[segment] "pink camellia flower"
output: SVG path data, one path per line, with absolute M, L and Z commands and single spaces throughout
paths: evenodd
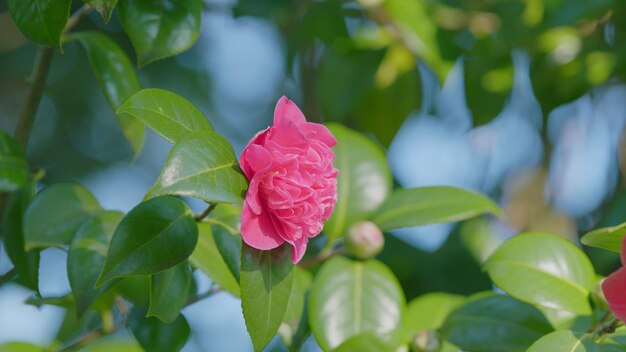
M 289 99 L 283 97 L 278 101 L 274 114 L 274 125 L 257 134 L 249 143 L 243 151 L 240 160 L 240 165 L 250 183 L 243 205 L 241 221 L 241 231 L 243 239 L 249 246 L 263 250 L 273 249 L 286 242 L 292 246 L 292 260 L 295 264 L 302 258 L 306 250 L 308 239 L 319 234 L 325 221 L 330 217 L 337 200 L 337 169 L 333 167 L 334 153 L 331 149 L 338 142 L 324 125 L 308 122 L 297 106 Z
M 607 277 L 602 284 L 602 290 L 608 303 L 610 308 L 616 317 L 622 321 L 626 321 L 626 267 L 622 267 L 617 271 Z M 624 237 L 622 244 L 621 258 L 622 264 L 626 264 L 626 237 Z

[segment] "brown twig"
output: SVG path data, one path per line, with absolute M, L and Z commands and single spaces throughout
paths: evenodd
M 190 298 L 186 303 L 185 305 L 188 306 L 204 299 L 222 291 L 222 288 L 216 285 L 214 285 L 206 292 L 195 296 Z
M 90 343 L 99 338 L 114 332 L 125 326 L 125 320 L 120 320 L 113 325 L 109 330 L 105 331 L 105 327 L 95 329 L 88 332 L 83 335 L 75 341 L 65 346 L 58 350 L 59 352 L 72 351 L 76 350 Z
M 322 251 L 316 255 L 301 262 L 297 265 L 301 268 L 306 268 L 314 265 L 334 256 L 339 255 L 345 253 L 345 249 L 343 248 L 339 248 L 341 249 L 334 250 Z
M 195 221 L 200 222 L 212 212 L 216 206 L 216 204 L 210 204 L 205 211 L 200 214 L 194 216 Z

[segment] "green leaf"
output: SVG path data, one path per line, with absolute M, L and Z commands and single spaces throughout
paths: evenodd
M 294 273 L 293 286 L 289 298 L 285 314 L 283 318 L 282 323 L 279 329 L 279 335 L 287 347 L 294 347 L 292 343 L 299 329 L 303 315 L 303 311 L 305 307 L 305 296 L 312 283 L 312 274 L 309 272 L 296 266 L 294 268 Z
M 623 239 L 626 234 L 626 222 L 616 226 L 597 229 L 586 234 L 581 239 L 582 243 L 588 246 L 606 249 L 619 253 L 621 253 Z
M 387 334 L 383 335 L 372 332 L 367 332 L 356 335 L 350 338 L 341 344 L 340 346 L 333 350 L 333 352 L 374 352 L 387 351 L 391 352 L 396 351 L 402 351 L 401 347 L 403 343 L 401 336 L 398 334 Z
M 239 231 L 241 219 L 241 207 L 226 203 L 219 203 L 209 218 L 204 220 L 212 225 L 212 230 L 217 247 L 221 254 L 226 264 L 235 278 L 239 283 L 240 275 L 240 271 L 242 239 Z
M 14 192 L 8 198 L 2 220 L 1 228 L 4 238 L 5 249 L 19 277 L 18 282 L 35 291 L 38 291 L 38 279 L 40 256 L 40 251 L 36 249 L 35 250 L 25 251 L 24 243 L 23 222 L 23 217 L 29 203 L 34 195 L 34 184 L 30 183 Z
M 69 249 L 67 260 L 67 269 L 70 286 L 76 301 L 76 310 L 79 318 L 92 306 L 93 302 L 111 287 L 112 281 L 97 288 L 94 287 L 104 265 L 109 243 L 117 226 L 123 217 L 123 213 L 115 211 L 104 211 L 84 221 L 75 234 Z
M 491 199 L 479 194 L 458 188 L 446 186 L 436 186 L 407 189 L 397 189 L 392 194 L 378 210 L 372 220 L 384 231 L 398 228 L 425 225 L 434 223 L 453 222 L 464 220 L 486 213 L 501 215 L 501 212 Z
M 84 0 L 85 3 L 91 5 L 97 12 L 101 14 L 105 23 L 108 23 L 110 19 L 114 9 L 118 1 L 119 0 Z
M 199 33 L 201 17 L 201 0 L 195 0 L 178 1 L 172 0 L 155 0 L 151 1 L 137 0 L 125 0 L 118 3 L 118 16 L 136 51 L 139 66 L 143 66 L 153 61 L 179 54 L 191 47 L 197 39 Z
M 110 243 L 104 268 L 96 284 L 98 286 L 111 279 L 124 276 L 154 274 L 173 267 L 188 258 L 196 245 L 198 233 L 196 223 L 187 205 L 181 200 L 173 197 L 163 196 L 146 201 L 133 208 L 122 220 L 116 230 Z
M 154 317 L 145 317 L 145 311 L 134 307 L 128 319 L 128 323 L 133 334 L 145 351 L 158 352 L 176 352 L 182 349 L 190 335 L 190 328 L 187 321 L 183 315 L 179 315 L 172 323 L 165 323 Z
M 110 106 L 114 113 L 130 97 L 141 88 L 136 72 L 127 56 L 116 43 L 104 34 L 97 32 L 83 32 L 70 35 L 69 40 L 77 39 L 85 50 L 98 82 Z M 136 156 L 142 146 L 145 135 L 145 128 L 141 121 L 131 116 L 118 114 L 117 118 L 122 128 L 122 132 L 130 144 Z M 105 0 L 95 0 L 94 2 L 109 2 Z
M 375 260 L 363 261 L 354 261 L 341 257 L 334 257 L 326 262 L 317 274 L 309 298 L 309 321 L 313 333 L 320 346 L 326 351 L 334 349 L 352 337 L 367 332 L 385 334 L 398 328 L 405 310 L 405 300 L 402 289 L 392 272 L 383 264 Z
M 4 131 L 0 131 L 0 192 L 12 192 L 27 184 L 29 179 L 29 168 L 26 160 L 26 156 L 22 147 L 17 140 Z
M 292 287 L 293 273 L 293 266 L 289 247 L 285 245 L 272 250 L 262 251 L 248 246 L 244 243 L 242 247 L 240 287 L 243 313 L 247 329 L 250 335 L 255 351 L 262 351 L 276 334 L 285 315 Z
M 592 314 L 588 296 L 593 289 L 596 282 L 594 270 L 588 257 L 577 247 L 573 243 L 554 235 L 538 233 L 525 233 L 514 237 L 503 244 L 492 254 L 485 264 L 485 269 L 495 284 L 513 297 L 540 307 L 569 311 L 584 315 Z
M 45 350 L 44 348 L 36 345 L 24 342 L 9 342 L 4 344 L 0 345 L 0 351 L 7 352 L 44 352 Z
M 405 317 L 404 327 L 411 335 L 421 330 L 435 330 L 440 328 L 450 313 L 464 302 L 466 298 L 463 296 L 441 292 L 425 294 L 414 299 L 409 303 Z
M 465 304 L 453 312 L 442 326 L 441 333 L 444 338 L 464 350 L 470 351 L 501 352 L 524 352 L 536 340 L 553 330 L 549 323 L 539 310 L 532 306 L 508 296 L 489 293 L 475 295 Z
M 165 322 L 170 323 L 176 320 L 180 313 L 180 310 L 184 307 L 190 292 L 192 277 L 191 269 L 187 261 L 185 261 L 165 271 L 152 275 L 151 281 L 150 304 L 147 315 L 156 317 Z
M 212 132 L 205 131 L 196 133 L 182 139 L 175 144 L 167 158 L 163 169 L 159 177 L 146 196 L 150 198 L 166 194 L 183 196 L 201 199 L 209 203 L 217 203 L 222 202 L 238 204 L 242 202 L 248 182 L 239 168 L 232 146 L 224 137 Z
M 144 275 L 140 276 L 130 276 L 119 279 L 118 283 L 114 286 L 114 290 L 127 300 L 133 303 L 133 305 L 145 308 L 149 307 L 150 302 L 151 278 L 149 275 Z
M 198 223 L 199 236 L 198 242 L 190 258 L 190 262 L 208 276 L 213 281 L 223 289 L 238 297 L 240 296 L 240 292 L 238 280 L 234 276 L 224 259 L 217 244 L 216 237 L 221 236 L 227 236 L 236 239 L 236 237 L 228 233 L 214 234 L 209 223 Z M 241 251 L 241 240 L 239 237 L 239 251 Z
M 339 168 L 338 183 L 338 199 L 331 217 L 325 225 L 324 230 L 328 237 L 328 245 L 332 245 L 332 241 L 344 235 L 348 228 L 356 222 L 367 219 L 384 201 L 392 187 L 392 180 L 391 175 L 384 152 L 378 145 L 362 134 L 338 124 L 329 124 L 328 127 L 339 142 L 333 149 L 336 154 L 335 167 Z
M 556 331 L 541 338 L 534 343 L 532 345 L 526 352 L 595 352 L 599 350 L 592 338 L 587 334 L 579 332 L 567 331 Z
M 175 143 L 194 132 L 203 131 L 213 131 L 213 127 L 201 111 L 186 99 L 169 91 L 160 89 L 151 88 L 139 90 L 128 98 L 118 108 L 116 113 L 119 118 L 134 119 L 140 121 L 161 136 L 171 142 Z
M 9 11 L 14 22 L 21 32 L 29 39 L 39 44 L 46 45 L 50 45 L 61 50 L 61 36 L 68 20 L 71 4 L 71 0 L 8 0 Z
M 69 244 L 75 232 L 83 221 L 102 210 L 94 196 L 86 189 L 78 184 L 70 183 L 58 183 L 47 187 L 36 195 L 28 207 L 24 215 L 23 225 L 25 245 L 26 250 L 38 247 L 61 246 Z

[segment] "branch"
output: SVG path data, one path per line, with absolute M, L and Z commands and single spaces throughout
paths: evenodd
M 192 297 L 186 302 L 185 306 L 188 306 L 211 296 L 222 291 L 222 288 L 216 285 L 213 285 L 207 292 L 199 294 L 193 297 Z
M 322 251 L 316 255 L 301 262 L 297 265 L 301 268 L 306 268 L 312 266 L 321 262 L 331 257 L 345 253 L 345 249 L 343 248 L 338 248 L 340 249 L 332 250 Z
M 201 222 L 204 218 L 208 216 L 210 212 L 212 212 L 216 206 L 215 202 L 214 204 L 210 204 L 206 210 L 202 213 L 194 216 L 194 220 L 197 222 Z
M 7 282 L 11 281 L 13 278 L 17 276 L 17 272 L 15 268 L 12 268 L 12 269 L 8 271 L 4 274 L 0 276 L 0 285 L 2 285 Z
M 60 352 L 77 350 L 77 349 L 90 343 L 99 338 L 114 332 L 125 326 L 125 320 L 121 320 L 117 322 L 112 326 L 108 330 L 103 327 L 92 330 L 86 333 L 74 342 L 67 345 L 58 350 Z

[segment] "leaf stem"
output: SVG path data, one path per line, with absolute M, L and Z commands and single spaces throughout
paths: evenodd
M 190 298 L 186 303 L 185 306 L 187 306 L 191 305 L 222 291 L 222 288 L 217 285 L 213 285 L 207 292 L 202 293 Z
M 200 222 L 212 212 L 216 206 L 216 205 L 217 204 L 213 203 L 209 205 L 205 211 L 198 215 L 194 216 L 195 221 Z
M 75 341 L 65 346 L 58 350 L 60 352 L 69 351 L 73 351 L 78 349 L 101 337 L 105 336 L 116 331 L 125 326 L 125 320 L 121 320 L 112 325 L 107 328 L 103 327 L 92 330 L 86 333 L 79 338 Z
M 321 262 L 331 257 L 345 253 L 345 249 L 342 247 L 334 250 L 324 250 L 312 257 L 299 263 L 298 266 L 301 268 L 306 268 L 312 266 Z
M 602 342 L 607 335 L 614 333 L 617 328 L 621 323 L 620 319 L 614 318 L 609 321 L 605 323 L 600 325 L 597 329 L 595 329 L 593 336 L 595 341 L 598 343 Z
M 12 280 L 16 275 L 17 277 L 17 272 L 15 268 L 12 268 L 4 274 L 0 276 L 0 285 L 1 285 Z

